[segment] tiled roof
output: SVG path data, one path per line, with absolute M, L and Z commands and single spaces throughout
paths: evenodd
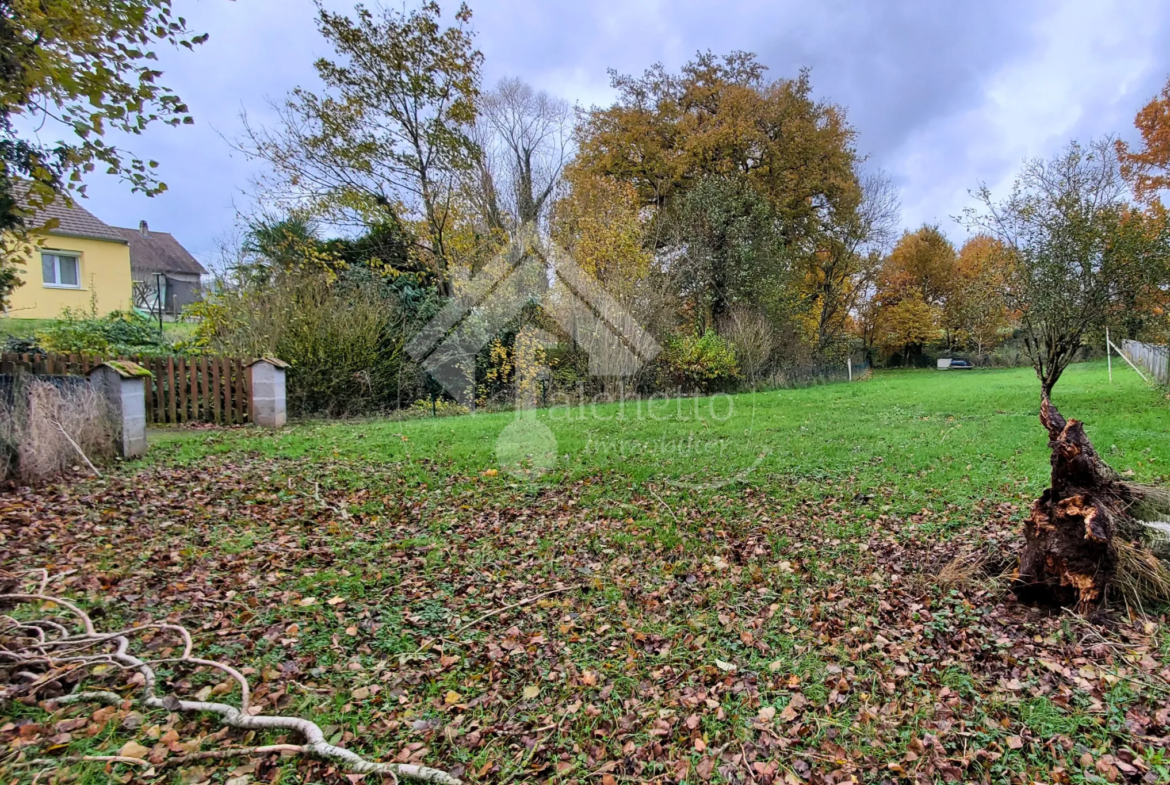
M 125 238 L 115 230 L 75 202 L 69 207 L 64 198 L 58 197 L 44 208 L 36 211 L 27 225 L 34 226 L 42 225 L 51 219 L 56 219 L 57 225 L 47 233 L 51 235 L 61 235 L 112 241 L 117 242 L 125 242 Z
M 118 236 L 129 244 L 131 267 L 136 270 L 195 274 L 202 275 L 208 272 L 170 233 L 148 230 L 144 232 L 137 229 L 113 227 Z

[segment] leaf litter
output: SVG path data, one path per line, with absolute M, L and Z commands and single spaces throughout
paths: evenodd
M 940 586 L 936 573 L 964 546 L 1011 547 L 1023 512 L 1010 504 L 989 504 L 966 513 L 973 524 L 948 541 L 939 537 L 958 510 L 858 515 L 849 481 L 825 483 L 821 496 L 800 495 L 776 477 L 705 493 L 644 487 L 612 472 L 544 488 L 490 476 L 452 476 L 439 483 L 406 482 L 394 466 L 230 457 L 183 466 L 155 466 L 102 479 L 11 491 L 0 497 L 0 566 L 9 573 L 41 567 L 62 576 L 52 587 L 112 626 L 170 619 L 192 628 L 198 648 L 241 669 L 253 682 L 256 707 L 309 716 L 336 742 L 373 759 L 438 766 L 467 781 L 838 783 L 847 782 L 1162 782 L 1169 781 L 1170 685 L 1164 617 L 1120 608 L 1092 620 L 1020 606 L 993 581 Z M 172 775 L 175 782 L 355 781 L 324 762 L 274 753 L 255 758 L 190 757 L 288 740 L 222 728 L 209 718 L 53 701 L 74 684 L 64 680 L 11 703 L 0 725 L 2 746 L 22 758 L 122 755 L 151 767 L 83 761 L 58 768 L 47 781 L 68 781 L 91 767 L 125 783 Z M 212 696 L 233 689 L 212 671 L 160 672 L 170 692 Z M 84 677 L 85 688 L 124 689 L 127 675 L 114 669 Z M 145 633 L 141 642 L 160 656 L 175 642 Z M 14 776 L 31 782 L 36 770 L 13 768 Z

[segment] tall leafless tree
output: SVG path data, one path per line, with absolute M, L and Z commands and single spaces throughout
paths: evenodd
M 816 256 L 818 284 L 816 291 L 818 297 L 817 348 L 822 351 L 827 350 L 831 342 L 843 335 L 846 321 L 872 292 L 874 280 L 882 256 L 889 248 L 896 237 L 900 218 L 900 204 L 897 190 L 892 181 L 883 171 L 871 171 L 861 176 L 859 183 L 860 197 L 855 207 L 838 216 L 829 224 L 823 252 Z
M 472 136 L 479 149 L 476 165 L 466 181 L 468 195 L 490 228 L 511 231 L 526 224 L 539 226 L 572 149 L 572 113 L 569 104 L 514 78 L 505 78 L 493 90 L 482 95 L 478 105 L 479 113 Z

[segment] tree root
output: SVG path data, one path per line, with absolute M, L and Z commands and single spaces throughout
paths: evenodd
M 1170 505 L 1165 492 L 1124 481 L 1095 451 L 1080 421 L 1062 416 L 1046 394 L 1041 395 L 1040 421 L 1048 432 L 1052 464 L 1050 486 L 1034 504 L 1024 528 L 1025 539 L 1014 584 L 1015 593 L 1024 601 L 1045 605 L 1073 606 L 1085 613 L 1104 602 L 1110 593 L 1138 601 L 1170 599 L 1170 572 L 1155 554 L 1164 540 L 1162 524 L 1141 519 L 1147 516 L 1164 514 Z
M 352 774 L 386 774 L 400 779 L 444 785 L 460 785 L 461 781 L 443 771 L 419 765 L 372 762 L 347 749 L 328 743 L 320 727 L 306 718 L 253 714 L 250 710 L 250 690 L 246 677 L 229 665 L 192 656 L 193 643 L 189 632 L 179 624 L 155 623 L 108 633 L 98 632 L 89 616 L 72 602 L 43 593 L 48 580 L 43 580 L 36 594 L 0 594 L 0 602 L 39 602 L 54 603 L 75 617 L 85 630 L 80 634 L 70 634 L 65 626 L 50 619 L 18 622 L 10 617 L 0 617 L 0 621 L 6 621 L 6 639 L 0 647 L 0 658 L 18 667 L 41 666 L 50 671 L 78 671 L 98 665 L 113 665 L 142 674 L 140 702 L 147 707 L 179 712 L 216 714 L 226 726 L 250 730 L 284 730 L 298 733 L 305 743 L 301 746 L 279 745 L 283 751 L 298 750 L 304 754 L 338 763 Z M 170 695 L 159 697 L 155 694 L 156 676 L 151 664 L 182 663 L 219 670 L 233 680 L 241 689 L 240 707 L 216 702 L 184 700 Z M 184 643 L 181 657 L 147 661 L 129 653 L 130 638 L 150 630 L 163 630 L 176 634 Z M 127 699 L 110 691 L 82 691 L 56 699 L 58 703 L 89 702 L 120 704 Z M 15 691 L 25 690 L 28 685 L 17 685 Z

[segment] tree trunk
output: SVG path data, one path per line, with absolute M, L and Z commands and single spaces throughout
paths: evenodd
M 1104 599 L 1116 572 L 1118 557 L 1113 538 L 1131 533 L 1133 522 L 1129 510 L 1136 494 L 1096 453 L 1086 435 L 1082 423 L 1074 419 L 1065 420 L 1044 392 L 1039 418 L 1049 433 L 1052 469 L 1050 486 L 1033 505 L 1031 515 L 1025 525 L 1025 543 L 1014 588 L 1019 599 L 1046 605 L 1075 606 L 1084 611 Z

